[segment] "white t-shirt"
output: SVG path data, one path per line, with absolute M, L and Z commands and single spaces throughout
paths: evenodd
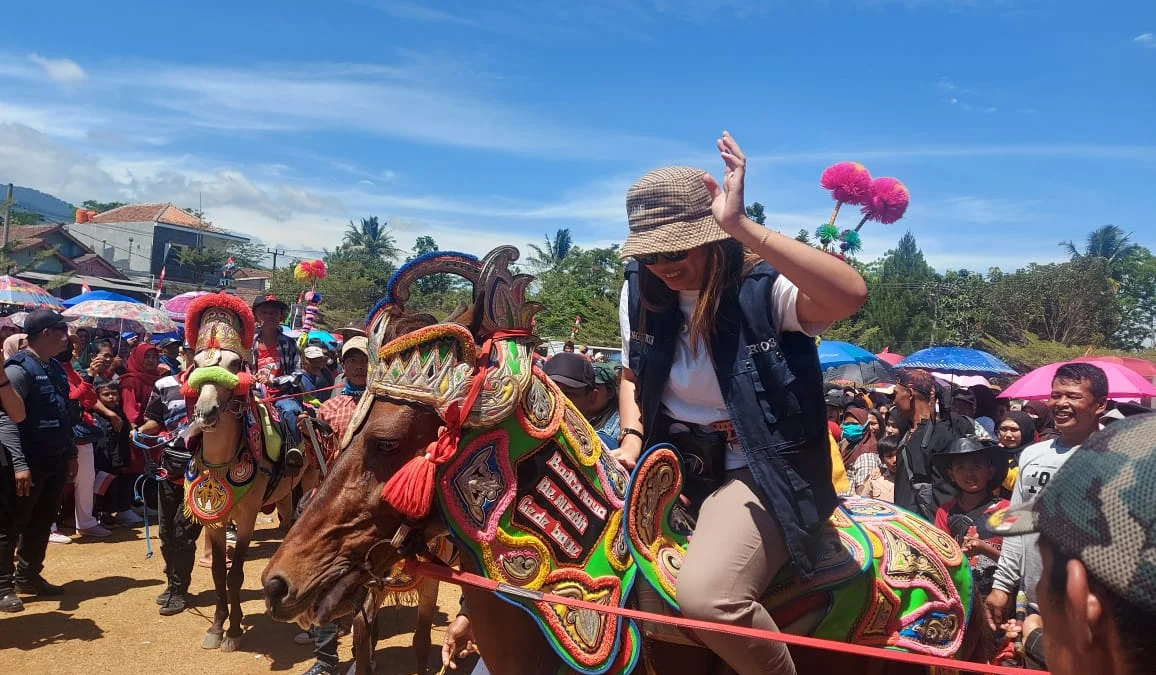
M 663 411 L 673 419 L 686 423 L 705 426 L 730 420 L 730 415 L 722 396 L 711 355 L 702 345 L 696 353 L 691 347 L 689 331 L 684 328 L 676 347 L 670 374 L 662 396 Z M 819 335 L 830 326 L 823 324 L 801 325 L 796 310 L 798 288 L 781 274 L 774 283 L 772 291 L 775 314 L 774 323 L 780 332 L 800 332 L 813 337 Z M 622 337 L 622 363 L 628 367 L 630 326 L 628 284 L 624 284 L 620 296 L 619 318 Z M 684 325 L 688 325 L 699 297 L 698 291 L 679 291 L 679 305 L 684 317 Z M 726 470 L 744 467 L 747 461 L 736 443 L 731 445 L 727 454 Z

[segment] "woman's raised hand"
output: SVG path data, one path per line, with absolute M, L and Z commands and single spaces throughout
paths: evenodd
M 725 130 L 716 143 L 725 166 L 722 186 L 709 174 L 703 175 L 703 181 L 712 197 L 712 212 L 721 229 L 729 234 L 733 234 L 745 216 L 745 204 L 744 199 L 746 159 L 734 138 Z

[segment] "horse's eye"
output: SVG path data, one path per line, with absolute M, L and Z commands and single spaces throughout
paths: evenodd
M 400 446 L 400 442 L 396 440 L 386 439 L 380 439 L 374 442 L 375 449 L 379 452 L 386 453 L 391 453 L 398 450 Z

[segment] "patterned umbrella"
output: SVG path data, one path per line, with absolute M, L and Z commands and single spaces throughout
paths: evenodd
M 80 303 L 64 311 L 62 316 L 75 319 L 70 324 L 77 328 L 81 327 L 114 331 L 122 333 L 127 331 L 152 334 L 173 332 L 177 330 L 176 325 L 163 311 L 144 304 L 112 301 L 95 300 Z
M 189 306 L 193 300 L 200 296 L 210 294 L 205 291 L 191 291 L 175 296 L 164 303 L 164 311 L 167 316 L 175 321 L 184 321 Z
M 896 364 L 895 368 L 916 368 L 962 375 L 1017 375 L 1016 371 L 993 355 L 985 351 L 962 347 L 936 346 L 917 351 Z
M 15 305 L 30 308 L 47 308 L 57 310 L 64 309 L 61 299 L 52 295 L 40 287 L 15 277 L 3 274 L 0 278 L 0 304 Z

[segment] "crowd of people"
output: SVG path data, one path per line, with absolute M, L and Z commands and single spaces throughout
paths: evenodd
M 922 370 L 898 369 L 893 387 L 868 389 L 823 382 L 815 338 L 863 305 L 867 288 L 856 270 L 836 257 L 763 227 L 746 217 L 743 201 L 746 160 L 734 139 L 725 133 L 717 145 L 726 170 L 722 183 L 699 170 L 673 166 L 648 173 L 627 192 L 630 231 L 621 252 L 630 259 L 620 301 L 621 362 L 570 344 L 552 358 L 539 352 L 537 363 L 592 424 L 610 453 L 627 468 L 635 467 L 644 449 L 665 441 L 677 446 L 688 469 L 683 493 L 698 524 L 676 582 L 680 610 L 691 619 L 778 631 L 760 597 L 776 575 L 788 565 L 805 580 L 815 569 L 818 537 L 842 497 L 864 496 L 889 501 L 929 521 L 959 543 L 971 566 L 998 662 L 1070 673 L 1150 673 L 1147 630 L 1156 622 L 1156 422 L 1151 410 L 1112 403 L 1106 373 L 1091 362 L 1059 366 L 1047 401 L 1006 401 L 991 386 L 955 387 Z M 0 612 L 21 611 L 21 595 L 59 595 L 63 590 L 42 577 L 45 553 L 60 515 L 65 486 L 72 483 L 77 536 L 107 537 L 109 524 L 132 527 L 139 522 L 134 486 L 143 474 L 158 479 L 160 534 L 168 584 L 157 600 L 162 616 L 185 610 L 200 528 L 184 516 L 182 477 L 190 455 L 185 442 L 192 432 L 179 378 L 196 357 L 178 341 L 75 330 L 56 312 L 37 309 L 25 319 L 24 333 L 4 335 L 5 367 L 0 379 Z M 287 424 L 286 472 L 298 472 L 312 451 L 332 462 L 366 387 L 371 353 L 363 331 L 349 326 L 340 349 L 284 335 L 285 303 L 269 295 L 252 306 L 258 327 L 249 361 Z M 794 673 L 792 655 L 783 643 L 701 630 L 697 637 L 740 675 Z M 328 623 L 301 634 L 318 656 L 307 675 L 336 674 L 339 626 Z M 449 667 L 470 641 L 470 612 L 464 605 L 446 633 L 442 658 Z M 321 434 L 302 435 L 304 421 L 316 415 Z M 141 449 L 164 447 L 159 459 Z

